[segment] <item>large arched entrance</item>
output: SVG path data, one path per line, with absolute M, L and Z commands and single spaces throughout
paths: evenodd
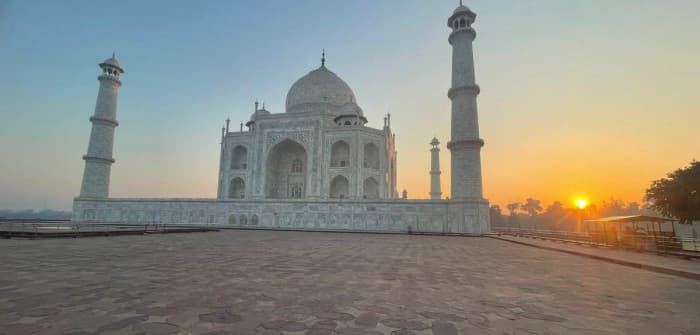
M 273 147 L 269 152 L 266 164 L 266 173 L 265 192 L 266 198 L 281 199 L 289 198 L 296 199 L 300 199 L 305 197 L 305 181 L 308 162 L 306 151 L 302 145 L 287 138 Z

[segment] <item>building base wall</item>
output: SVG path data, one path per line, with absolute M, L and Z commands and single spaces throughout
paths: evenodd
M 325 231 L 412 233 L 425 233 L 466 234 L 479 235 L 490 232 L 489 215 L 489 202 L 484 199 L 459 201 L 431 200 L 376 200 L 368 201 L 356 200 L 330 201 L 254 200 L 178 199 L 136 199 L 122 198 L 101 199 L 75 198 L 73 206 L 73 221 L 87 223 L 160 224 L 212 224 L 243 228 Z

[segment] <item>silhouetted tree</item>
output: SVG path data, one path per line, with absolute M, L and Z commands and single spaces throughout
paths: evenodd
M 678 219 L 680 223 L 687 224 L 700 219 L 700 162 L 692 161 L 689 166 L 677 170 L 667 175 L 667 177 L 654 181 L 646 191 L 646 197 L 650 202 L 651 208 L 666 216 L 674 217 Z
M 518 225 L 518 222 L 516 214 L 516 210 L 520 207 L 520 203 L 511 203 L 506 206 L 509 212 L 509 225 L 514 226 Z
M 529 217 L 535 217 L 538 213 L 542 211 L 541 201 L 532 198 L 528 198 L 525 203 L 521 204 L 521 209 L 526 212 L 531 216 Z
M 597 214 L 603 217 L 612 216 L 626 215 L 627 213 L 626 209 L 626 205 L 624 201 L 617 199 L 611 197 L 609 200 L 604 200 L 601 205 Z
M 509 212 L 509 215 L 513 216 L 514 214 L 515 216 L 515 212 L 520 206 L 520 204 L 518 203 L 511 203 L 506 206 Z
M 545 211 L 539 216 L 539 220 L 551 229 L 560 229 L 561 226 L 568 217 L 567 212 L 562 203 L 558 201 L 555 201 L 545 209 Z
M 492 205 L 490 208 L 490 218 L 491 226 L 494 227 L 500 227 L 504 226 L 504 219 L 502 213 L 502 211 L 499 205 Z

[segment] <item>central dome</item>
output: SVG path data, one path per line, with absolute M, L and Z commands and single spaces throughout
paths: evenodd
M 324 66 L 321 67 L 309 73 L 298 80 L 292 85 L 287 95 L 286 102 L 286 111 L 291 113 L 296 112 L 303 112 L 331 106 L 338 108 L 349 102 L 355 102 L 355 96 L 348 84 L 331 71 Z

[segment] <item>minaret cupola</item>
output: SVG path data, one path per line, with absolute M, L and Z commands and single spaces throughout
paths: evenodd
M 103 72 L 102 72 L 101 76 L 114 79 L 119 82 L 119 77 L 124 71 L 120 64 L 115 57 L 115 53 L 113 52 L 112 56 L 101 63 L 99 65 Z
M 250 131 L 254 131 L 255 127 L 255 123 L 259 117 L 268 115 L 272 114 L 267 110 L 266 110 L 264 102 L 261 109 L 258 101 L 255 102 L 255 107 L 254 114 L 253 112 L 250 119 L 246 124 Z
M 354 99 L 351 99 L 351 101 L 343 105 L 340 109 L 337 116 L 333 119 L 337 126 L 349 126 L 358 125 L 363 126 L 367 123 L 367 119 L 364 117 L 362 109 L 354 102 Z
M 476 18 L 476 14 L 466 6 L 462 5 L 462 1 L 460 1 L 460 6 L 455 9 L 452 15 L 447 21 L 447 25 L 454 31 L 469 29 L 474 22 Z

